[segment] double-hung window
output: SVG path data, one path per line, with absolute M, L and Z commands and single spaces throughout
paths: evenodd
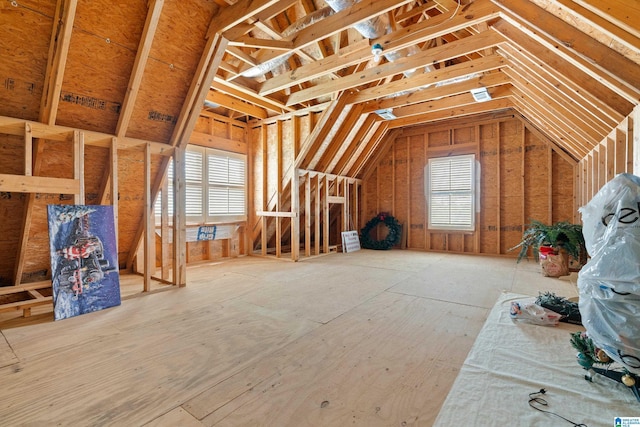
M 475 155 L 460 155 L 441 158 L 430 158 L 426 170 L 426 181 L 429 229 L 471 231 L 475 229 L 476 186 Z
M 246 156 L 234 153 L 200 147 L 189 146 L 185 153 L 185 181 L 186 203 L 185 208 L 187 223 L 196 224 L 242 221 L 246 220 Z M 169 215 L 173 216 L 173 185 L 174 167 L 171 161 L 168 172 L 168 187 Z M 156 208 L 156 215 L 159 219 L 159 209 Z M 157 208 L 160 199 L 156 203 Z
M 206 149 L 207 177 L 207 220 L 215 220 L 219 218 L 223 218 L 228 221 L 238 221 L 246 219 L 245 185 L 246 179 L 246 160 L 244 156 L 215 150 Z

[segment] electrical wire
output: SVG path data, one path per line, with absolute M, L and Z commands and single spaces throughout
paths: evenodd
M 535 395 L 542 395 L 546 394 L 546 390 L 544 388 L 537 392 L 529 393 L 529 399 L 528 403 L 530 407 L 538 411 L 558 417 L 567 422 L 571 424 L 575 427 L 589 427 L 583 423 L 577 423 L 566 418 L 558 414 L 541 408 L 534 405 L 539 405 L 544 407 L 548 406 L 547 401 L 541 397 Z

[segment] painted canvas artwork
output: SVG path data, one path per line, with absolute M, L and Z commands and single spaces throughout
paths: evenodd
M 48 219 L 54 310 L 55 321 L 120 305 L 120 290 L 113 210 L 113 206 L 48 205 Z

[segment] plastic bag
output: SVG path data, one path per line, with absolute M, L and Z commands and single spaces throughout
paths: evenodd
M 510 315 L 513 320 L 518 320 L 538 325 L 549 326 L 557 326 L 560 320 L 561 315 L 534 303 L 521 303 L 516 301 L 512 301 L 510 307 Z
M 579 308 L 588 336 L 614 360 L 621 364 L 631 372 L 640 374 L 640 178 L 630 174 L 620 174 L 603 186 L 587 205 L 579 209 L 582 216 L 584 236 L 587 250 L 591 258 L 578 274 Z

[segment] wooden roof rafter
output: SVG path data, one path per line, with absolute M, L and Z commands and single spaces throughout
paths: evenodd
M 475 102 L 464 105 L 458 105 L 452 108 L 440 108 L 436 111 L 422 113 L 405 117 L 401 117 L 389 122 L 389 128 L 392 129 L 432 122 L 448 119 L 469 116 L 477 114 L 497 111 L 514 107 L 512 96 L 505 96 L 498 99 L 494 99 L 483 102 Z
M 617 21 L 607 19 L 606 12 L 612 10 L 612 2 L 608 1 L 606 10 L 593 8 L 579 0 L 534 0 L 538 5 L 567 23 L 574 26 L 600 43 L 616 51 L 635 63 L 640 64 L 640 52 L 638 48 L 640 44 L 640 31 L 629 27 Z M 633 3 L 626 3 L 624 12 L 626 16 L 630 16 L 629 9 L 633 8 Z M 640 7 L 636 7 L 636 12 L 640 12 Z
M 292 105 L 340 90 L 344 90 L 357 87 L 365 83 L 370 83 L 384 77 L 410 71 L 436 61 L 442 61 L 464 55 L 469 52 L 476 50 L 498 45 L 505 40 L 494 31 L 488 31 L 442 46 L 438 46 L 408 57 L 401 58 L 395 61 L 380 65 L 374 69 L 370 69 L 344 77 L 337 82 L 319 84 L 310 89 L 292 94 L 287 101 L 287 105 Z
M 115 133 L 119 138 L 125 135 L 134 110 L 135 104 L 144 73 L 145 68 L 158 25 L 163 6 L 164 6 L 164 0 L 150 0 L 149 7 L 138 49 L 130 77 L 128 86 L 122 106 Z
M 558 96 L 564 96 L 570 99 L 574 102 L 583 110 L 604 126 L 610 128 L 617 125 L 623 118 L 623 116 L 579 86 L 575 85 L 572 81 L 561 75 L 558 71 L 548 67 L 543 67 L 533 56 L 515 48 L 509 44 L 505 44 L 498 50 L 498 54 L 508 59 L 511 66 L 519 67 L 525 69 L 527 73 L 537 77 L 547 83 L 547 86 L 553 87 L 555 91 L 558 91 Z
M 512 2 L 507 6 L 503 4 L 502 18 L 531 39 L 541 44 L 565 61 L 574 65 L 603 85 L 620 94 L 630 102 L 634 103 L 640 101 L 640 76 L 636 71 L 634 63 L 572 27 L 562 25 L 560 19 L 533 4 L 526 2 Z M 501 3 L 505 0 L 495 0 Z
M 533 105 L 529 104 L 526 96 L 515 89 L 513 100 L 514 106 L 517 111 L 524 116 L 539 129 L 544 129 L 543 133 L 550 139 L 562 145 L 571 156 L 575 159 L 583 158 L 588 152 L 579 141 L 574 139 L 574 136 L 569 134 L 567 131 L 544 115 Z
M 320 21 L 310 25 L 284 39 L 293 41 L 295 45 L 294 49 L 301 49 L 333 35 L 351 27 L 357 23 L 370 19 L 380 14 L 385 13 L 401 4 L 408 3 L 413 0 L 399 0 L 395 1 L 391 0 L 365 0 L 355 4 L 353 7 L 335 13 Z M 275 51 L 259 52 L 257 59 L 262 63 L 276 60 L 283 57 L 285 54 Z M 246 66 L 241 69 L 241 73 L 251 68 Z
M 364 89 L 350 95 L 350 102 L 369 102 L 366 111 L 373 111 L 379 109 L 408 105 L 448 95 L 451 89 L 451 84 L 458 80 L 462 80 L 507 66 L 507 60 L 497 55 L 493 55 L 475 60 L 453 65 L 429 72 L 418 73 L 413 76 L 379 87 Z M 482 84 L 477 80 L 482 77 L 475 77 L 477 83 Z
M 269 79 L 261 85 L 260 93 L 269 94 L 295 84 L 302 80 L 310 80 L 324 74 L 328 71 L 335 72 L 347 66 L 356 64 L 371 59 L 370 44 L 379 43 L 384 47 L 385 52 L 390 53 L 438 38 L 448 33 L 452 30 L 461 29 L 496 18 L 499 14 L 499 9 L 487 0 L 480 0 L 470 7 L 467 15 L 459 11 L 456 15 L 446 16 L 440 16 L 432 20 L 423 22 L 399 29 L 377 39 L 369 41 L 365 40 L 342 49 L 337 53 L 324 59 Z M 447 26 L 443 26 L 446 22 Z
M 338 129 L 329 138 L 325 148 L 317 151 L 315 155 L 311 160 L 307 168 L 323 172 L 328 172 L 328 164 L 336 157 L 337 153 L 345 149 L 349 142 L 347 137 L 358 121 L 363 115 L 363 104 L 358 104 L 353 107 L 343 121 L 337 125 L 339 125 Z
M 517 86 L 514 90 L 514 102 L 521 113 L 525 113 L 536 118 L 538 122 L 544 124 L 540 129 L 545 129 L 553 132 L 554 137 L 568 145 L 578 156 L 583 155 L 590 151 L 591 149 L 584 138 L 581 134 L 579 129 L 574 128 L 571 124 L 566 121 L 554 119 L 553 110 L 540 101 L 534 98 L 530 98 L 526 92 L 522 92 Z
M 389 121 L 382 121 L 371 137 L 367 145 L 350 167 L 347 176 L 358 177 L 362 177 L 363 171 L 365 171 L 368 164 L 376 163 L 376 159 L 380 157 L 381 153 L 380 147 L 384 145 L 385 141 L 390 141 L 395 139 L 402 131 L 401 129 L 389 129 Z
M 51 125 L 55 124 L 64 74 L 74 22 L 77 6 L 77 0 L 58 0 L 50 46 L 45 77 L 45 81 L 40 110 L 40 121 Z
M 519 84 L 524 87 L 535 87 L 532 91 L 533 95 L 547 100 L 551 103 L 559 104 L 561 109 L 565 111 L 564 116 L 575 118 L 575 124 L 592 136 L 599 142 L 610 131 L 610 127 L 601 121 L 598 115 L 591 111 L 582 107 L 583 106 L 572 97 L 564 95 L 557 86 L 553 86 L 546 81 L 540 78 L 533 72 L 517 64 L 513 64 L 510 70 L 506 70 L 507 73 L 513 73 L 514 84 Z
M 546 91 L 539 81 L 536 81 L 533 76 L 521 74 L 517 68 L 513 68 L 504 71 L 511 77 L 512 84 L 528 97 L 546 110 L 554 117 L 565 123 L 576 132 L 589 144 L 597 145 L 608 132 L 598 129 L 594 129 L 590 121 L 576 114 L 572 110 L 572 106 L 561 97 L 557 98 Z
M 595 79 L 581 67 L 557 55 L 553 47 L 537 39 L 531 38 L 518 28 L 506 21 L 500 21 L 493 24 L 492 28 L 499 32 L 517 49 L 527 52 L 532 58 L 536 58 L 536 63 L 550 71 L 557 70 L 562 70 L 563 79 L 570 80 L 583 91 L 588 92 L 590 96 L 607 105 L 623 117 L 627 115 L 633 108 L 633 104 L 615 90 Z

